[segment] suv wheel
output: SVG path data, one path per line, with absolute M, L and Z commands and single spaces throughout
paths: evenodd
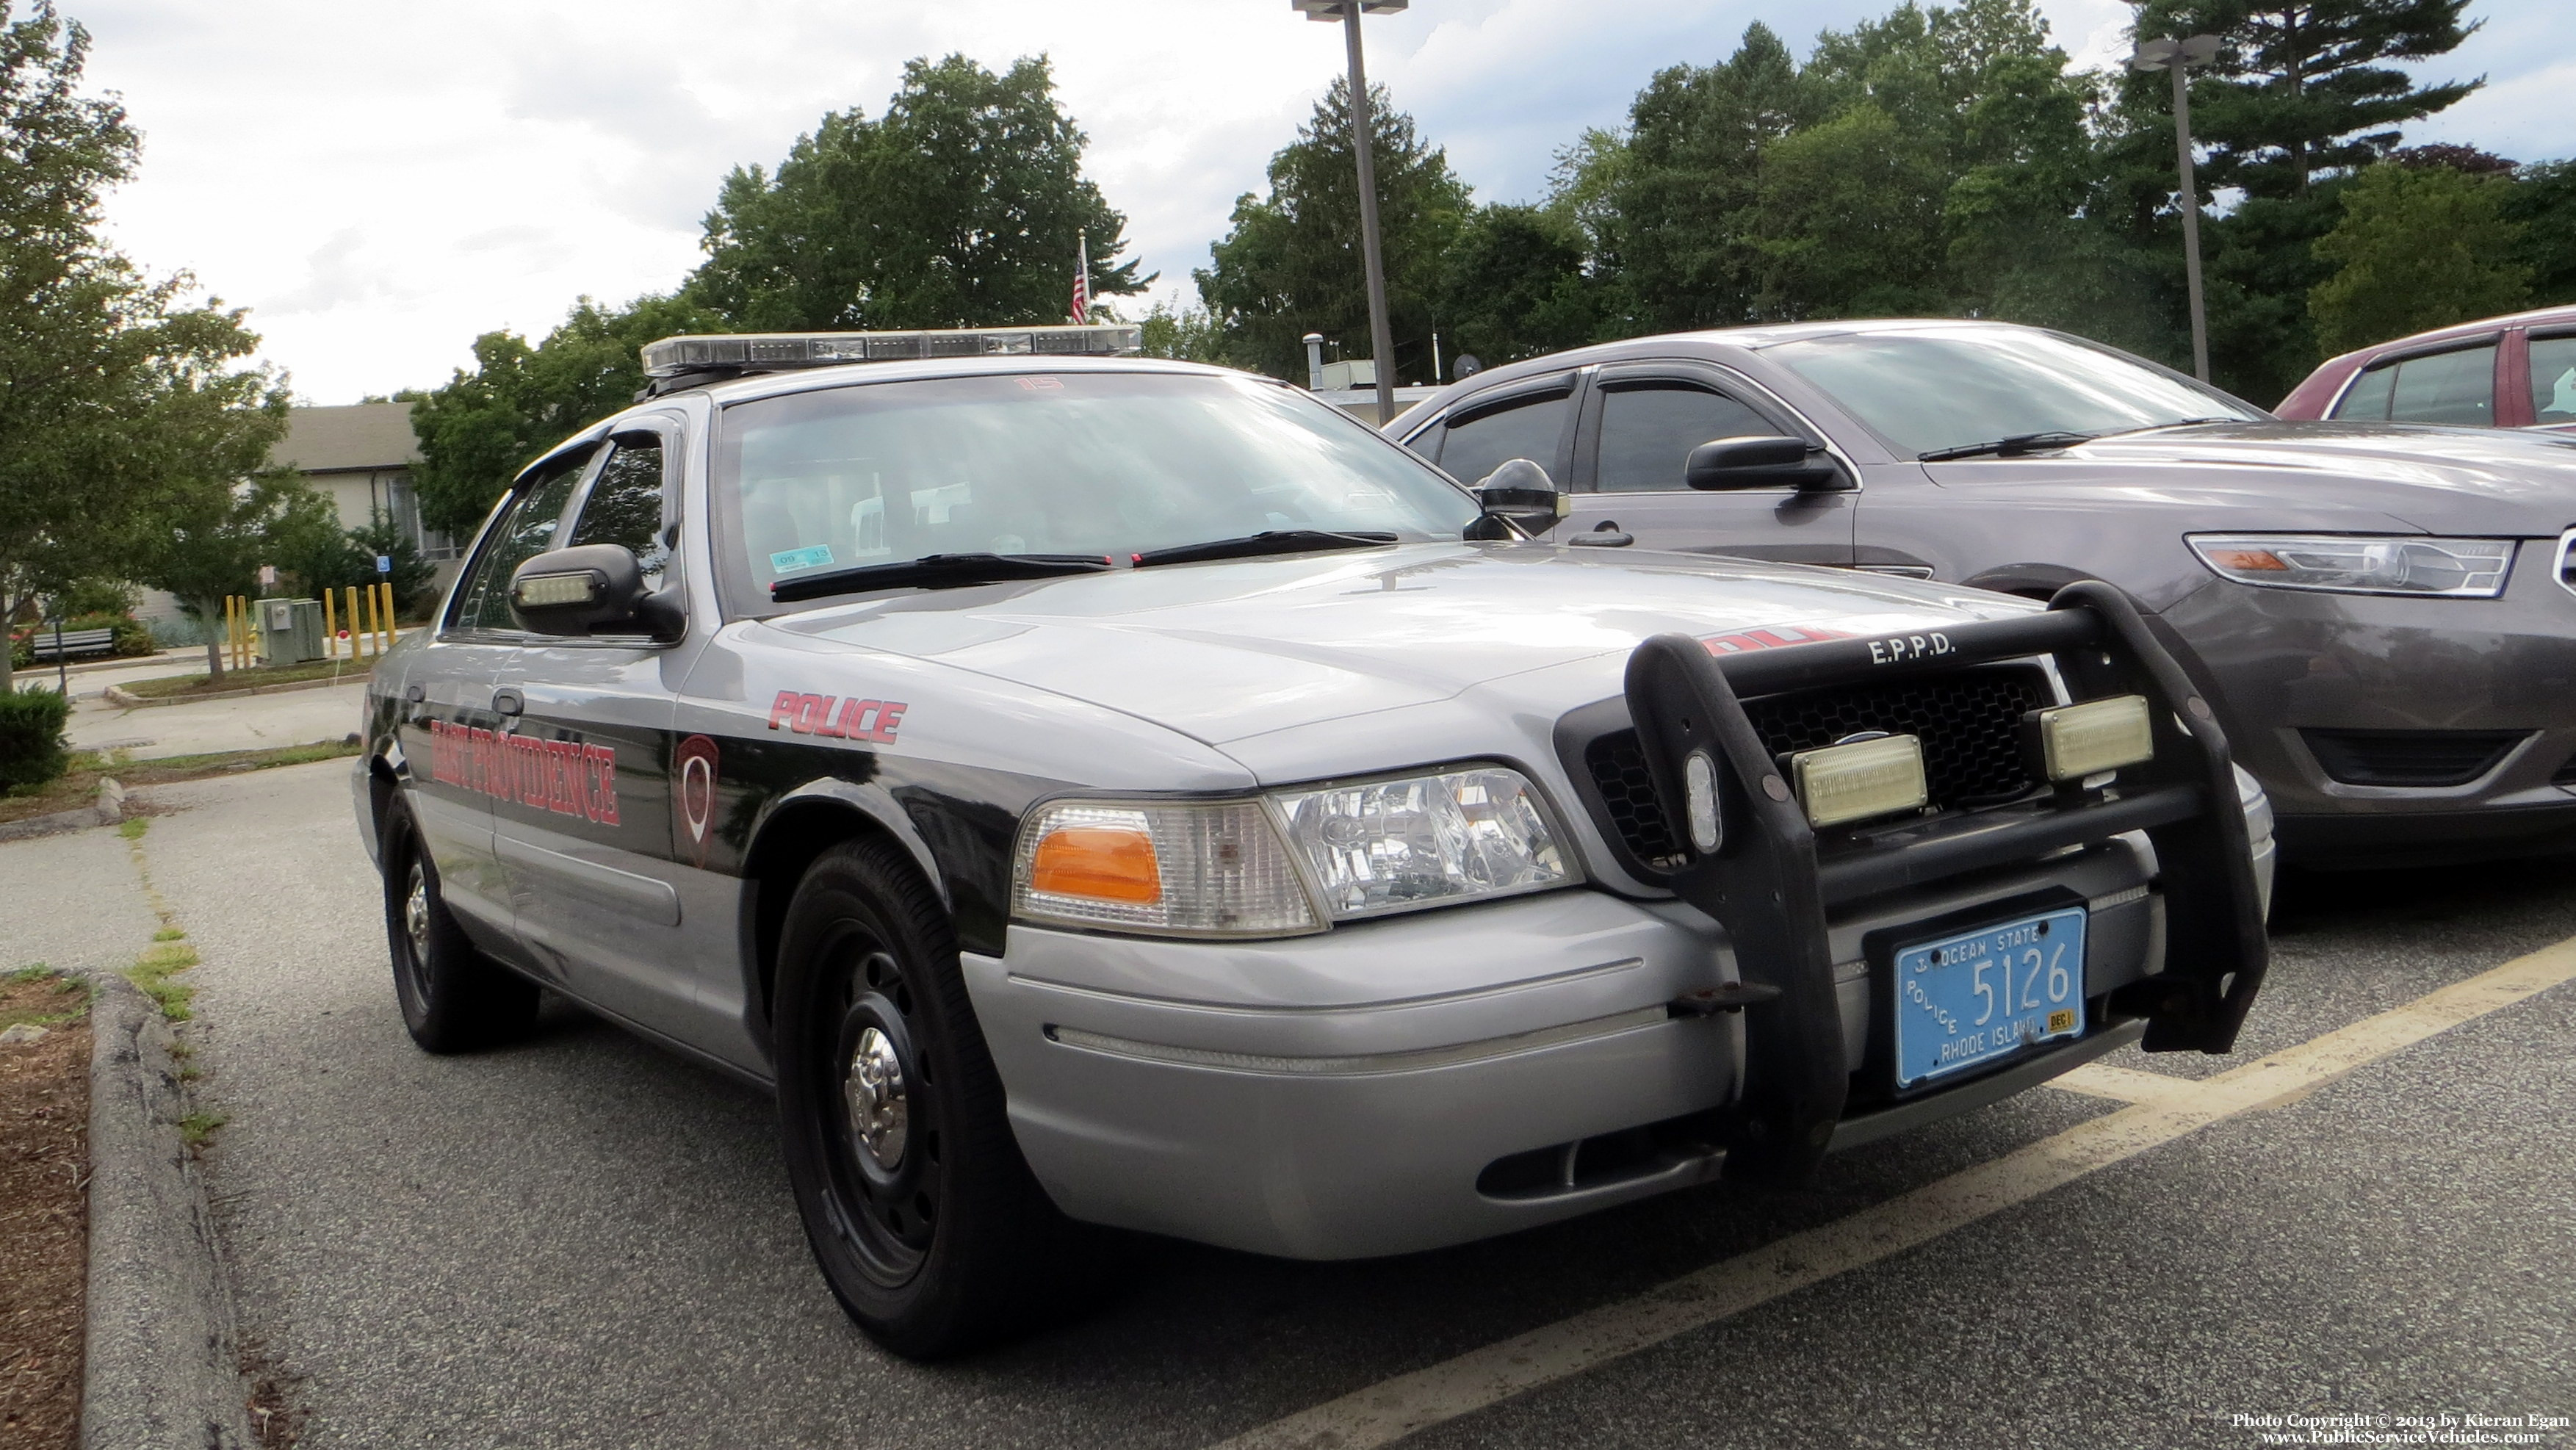
M 398 797 L 389 805 L 384 828 L 383 882 L 390 954 L 398 1001 L 406 1028 L 418 1046 L 433 1053 L 452 1053 L 501 1042 L 524 1033 L 533 1022 L 539 1003 L 539 988 L 478 951 L 442 903 L 438 877 L 407 804 Z
M 774 1009 L 774 1044 L 785 1159 L 810 1244 L 825 1278 L 848 1315 L 875 1340 L 902 1355 L 928 1359 L 974 1347 L 1017 1329 L 1071 1230 L 1029 1173 L 1008 1126 L 1000 1084 L 966 995 L 950 926 L 938 900 L 910 863 L 884 844 L 862 841 L 829 850 L 808 870 L 787 910 L 781 934 Z

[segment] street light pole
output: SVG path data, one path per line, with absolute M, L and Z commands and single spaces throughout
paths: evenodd
M 2216 36 L 2200 35 L 2177 40 L 2168 38 L 2140 42 L 2130 62 L 2137 71 L 2169 70 L 2172 81 L 2180 190 L 2186 257 L 2186 274 L 2195 376 L 2206 384 L 2210 376 L 2206 317 L 2198 227 L 2199 215 L 2190 128 L 2186 69 L 2211 62 L 2221 44 Z
M 1293 8 L 1322 23 L 1343 22 L 1345 30 L 1352 123 L 1361 216 L 1361 238 L 1378 408 L 1377 422 L 1382 426 L 1394 417 L 1393 348 L 1382 257 L 1377 189 L 1374 175 L 1372 114 L 1365 72 L 1361 28 L 1361 13 L 1391 13 L 1405 10 L 1410 0 L 1292 0 Z

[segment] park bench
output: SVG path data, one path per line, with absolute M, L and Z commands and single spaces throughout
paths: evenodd
M 113 652 L 115 632 L 112 628 L 56 631 L 48 629 L 40 630 L 30 636 L 31 650 L 37 661 Z

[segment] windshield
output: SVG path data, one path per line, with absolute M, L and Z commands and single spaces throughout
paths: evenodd
M 744 612 L 770 613 L 769 586 L 780 579 L 946 553 L 1110 555 L 1123 564 L 1136 553 L 1273 531 L 1306 529 L 1392 534 L 1400 540 L 1457 539 L 1478 506 L 1431 467 L 1326 405 L 1265 382 L 1199 375 L 1069 371 L 1058 374 L 1002 374 L 850 386 L 749 401 L 725 409 L 714 466 L 719 548 L 730 601 Z
M 2109 349 L 2032 328 L 1962 327 L 1850 334 L 1782 343 L 1763 352 L 1822 389 L 1904 457 L 2041 433 L 2103 434 L 2208 419 L 2249 420 L 2265 416 L 2237 399 Z

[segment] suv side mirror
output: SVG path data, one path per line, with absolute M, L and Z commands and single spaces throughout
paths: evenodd
M 1541 465 L 1524 457 L 1506 460 L 1472 489 L 1484 510 L 1483 517 L 1470 526 L 1469 539 L 1497 539 L 1509 536 L 1487 521 L 1507 520 L 1530 536 L 1546 531 L 1571 510 L 1571 499 L 1560 491 Z M 1479 532 L 1479 526 L 1491 531 Z
M 586 544 L 544 552 L 527 559 L 512 572 L 509 596 L 511 613 L 521 627 L 540 634 L 583 638 L 597 634 L 642 634 L 661 640 L 677 639 L 683 631 L 684 614 L 674 592 L 648 593 L 638 559 L 630 549 L 616 544 Z
M 1685 483 L 1694 490 L 1726 490 L 1785 486 L 1827 492 L 1851 487 L 1838 467 L 1823 454 L 1822 447 L 1800 438 L 1777 435 L 1750 435 L 1717 439 L 1696 447 L 1685 460 Z

